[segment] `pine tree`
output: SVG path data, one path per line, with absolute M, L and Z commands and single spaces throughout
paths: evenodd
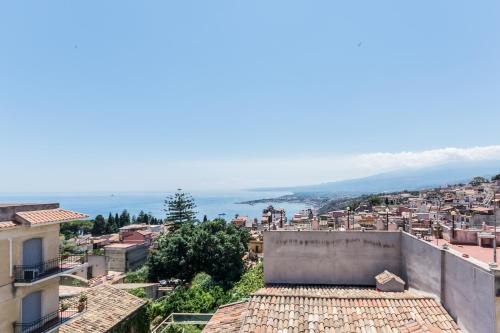
M 194 220 L 196 216 L 196 212 L 194 210 L 196 207 L 195 201 L 190 194 L 182 192 L 182 190 L 178 189 L 174 196 L 169 196 L 165 201 L 166 221 L 169 222 L 174 223 L 174 229 L 177 229 L 182 223 L 186 222 L 190 222 Z
M 103 235 L 106 231 L 106 225 L 104 217 L 101 215 L 97 215 L 95 219 L 94 218 L 94 223 L 91 232 L 93 236 L 98 236 Z

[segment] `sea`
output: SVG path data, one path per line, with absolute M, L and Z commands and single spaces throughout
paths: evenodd
M 62 208 L 87 214 L 92 218 L 100 214 L 106 217 L 110 214 L 121 213 L 125 208 L 131 215 L 136 215 L 142 210 L 159 218 L 165 218 L 165 198 L 174 193 L 162 192 L 122 192 L 108 193 L 100 192 L 98 193 L 60 193 L 0 194 L 0 203 L 47 203 L 58 202 Z M 291 193 L 287 192 L 236 190 L 231 191 L 210 191 L 191 192 L 196 204 L 196 210 L 198 219 L 202 220 L 205 214 L 209 220 L 220 216 L 230 221 L 236 214 L 260 219 L 263 209 L 271 204 L 275 207 L 284 208 L 288 217 L 301 210 L 310 206 L 300 203 L 261 203 L 252 205 L 237 203 L 239 202 L 267 198 L 274 198 Z

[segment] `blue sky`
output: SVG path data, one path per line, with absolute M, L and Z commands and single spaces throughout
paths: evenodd
M 291 185 L 361 176 L 378 171 L 372 167 L 339 168 L 338 164 L 369 156 L 379 160 L 382 152 L 398 160 L 403 152 L 417 153 L 442 152 L 444 148 L 474 149 L 499 144 L 500 102 L 500 3 L 496 1 L 342 1 L 288 1 L 49 1 L 11 1 L 0 5 L 0 149 L 2 153 L 0 172 L 8 176 L 0 187 L 0 192 L 23 191 L 161 190 L 179 187 L 204 188 Z M 313 162 L 327 164 L 317 170 Z

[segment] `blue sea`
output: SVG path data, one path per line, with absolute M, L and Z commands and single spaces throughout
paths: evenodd
M 127 209 L 131 215 L 136 215 L 142 210 L 160 218 L 165 217 L 164 206 L 165 199 L 170 193 L 148 192 L 141 193 L 137 192 L 115 193 L 52 193 L 30 194 L 0 194 L 0 203 L 40 203 L 59 202 L 62 208 L 81 212 L 93 217 L 99 214 L 106 216 L 110 213 L 115 214 Z M 242 191 L 218 192 L 195 192 L 191 193 L 197 205 L 196 210 L 200 221 L 205 214 L 210 219 L 220 216 L 230 221 L 236 214 L 249 216 L 251 218 L 260 218 L 263 209 L 270 204 L 257 204 L 253 205 L 237 204 L 238 202 L 264 198 L 272 198 L 291 193 L 285 192 L 266 192 L 240 190 Z M 310 206 L 297 203 L 275 203 L 274 207 L 283 207 L 290 218 L 295 212 Z

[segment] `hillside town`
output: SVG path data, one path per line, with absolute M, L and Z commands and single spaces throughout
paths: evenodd
M 4 309 L 0 314 L 0 332 L 156 332 L 262 332 L 492 332 L 500 330 L 500 271 L 497 265 L 497 243 L 500 239 L 496 224 L 500 216 L 500 176 L 490 180 L 478 176 L 468 183 L 439 188 L 364 196 L 364 200 L 352 199 L 349 206 L 322 214 L 315 209 L 305 209 L 287 216 L 285 209 L 269 206 L 263 209 L 261 219 L 237 215 L 230 221 L 188 222 L 194 215 L 189 210 L 171 212 L 175 219 L 155 219 L 156 224 L 126 222 L 116 233 L 93 235 L 80 229 L 74 234 L 62 234 L 65 224 L 84 225 L 90 216 L 62 208 L 57 204 L 0 204 L 0 303 Z M 176 238 L 186 232 L 215 237 L 214 228 L 229 235 L 238 232 L 237 243 L 246 246 L 238 253 L 222 254 L 221 261 L 211 263 L 218 251 L 202 260 L 210 265 L 188 274 L 173 261 L 162 261 Z M 227 296 L 217 296 L 204 306 L 175 307 L 181 294 L 189 303 L 189 291 L 198 288 L 199 281 L 207 278 L 216 281 Z M 188 195 L 178 192 L 167 206 L 174 211 L 177 199 L 185 207 L 195 207 Z M 226 271 L 218 271 L 230 254 L 236 263 Z M 202 256 L 214 250 L 209 241 L 200 252 Z M 193 235 L 194 247 L 204 240 Z M 178 259 L 186 252 L 178 252 L 170 260 Z M 234 279 L 224 280 L 235 272 Z M 191 240 L 185 237 L 179 245 Z

